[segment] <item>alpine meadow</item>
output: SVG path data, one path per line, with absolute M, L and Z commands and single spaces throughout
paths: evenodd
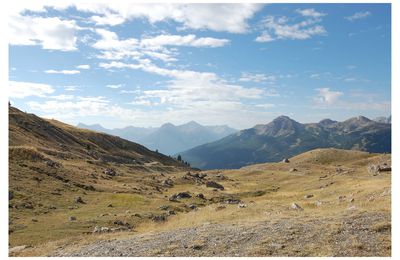
M 7 10 L 8 36 L 8 256 L 31 257 L 308 257 L 392 257 L 392 3 L 150 3 L 127 1 L 66 1 L 15 1 Z

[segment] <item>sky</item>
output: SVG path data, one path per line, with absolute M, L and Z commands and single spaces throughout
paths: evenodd
M 205 125 L 227 125 L 239 129 L 249 128 L 257 124 L 264 124 L 281 115 L 286 115 L 300 122 L 317 122 L 325 118 L 341 121 L 361 114 L 370 118 L 391 115 L 391 4 L 136 4 L 119 2 L 111 5 L 99 2 L 87 4 L 61 1 L 48 6 L 28 2 L 21 6 L 15 5 L 9 12 L 9 101 L 21 110 L 75 125 L 79 123 L 92 124 L 98 123 L 107 128 L 134 126 L 159 126 L 167 122 L 180 124 L 193 120 Z

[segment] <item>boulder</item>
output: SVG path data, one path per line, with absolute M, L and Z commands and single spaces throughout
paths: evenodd
M 289 159 L 285 158 L 281 161 L 284 163 L 289 163 L 290 162 Z
M 175 194 L 170 197 L 169 200 L 171 201 L 175 201 L 179 199 L 187 198 L 191 198 L 192 196 L 188 193 L 190 192 L 182 192 Z
M 241 201 L 238 199 L 228 199 L 224 201 L 226 202 L 224 203 L 229 204 L 239 204 Z
M 75 221 L 78 219 L 74 216 L 70 216 L 69 219 L 70 222 Z
M 115 170 L 111 168 L 106 168 L 108 169 L 104 170 L 104 174 L 105 174 L 109 176 L 116 176 L 117 174 Z
M 153 216 L 152 219 L 153 222 L 163 222 L 167 220 L 167 217 L 164 215 L 155 215 L 157 216 Z
M 196 195 L 196 197 L 204 200 L 205 199 L 206 199 L 204 195 L 205 194 L 200 193 Z
M 296 203 L 292 203 L 291 208 L 291 209 L 301 211 L 305 210 L 304 209 Z
M 238 208 L 245 208 L 248 206 L 244 203 L 239 203 L 238 206 Z
M 96 226 L 95 227 L 93 231 L 93 233 L 107 233 L 111 231 L 110 228 L 106 227 L 102 227 Z
M 162 185 L 165 187 L 173 187 L 174 183 L 173 183 L 172 179 L 169 178 L 165 180 L 162 182 Z
M 224 187 L 220 184 L 216 182 L 212 181 L 207 181 L 206 183 L 206 187 L 216 188 L 217 189 L 224 190 Z
M 189 204 L 191 205 L 188 205 L 188 208 L 192 210 L 196 210 L 197 208 L 197 206 L 193 204 Z
M 75 203 L 85 204 L 85 203 L 81 197 L 79 196 L 75 198 Z
M 294 172 L 299 171 L 295 168 L 290 168 L 289 172 Z
M 308 194 L 303 197 L 306 199 L 311 198 L 315 196 L 311 194 Z

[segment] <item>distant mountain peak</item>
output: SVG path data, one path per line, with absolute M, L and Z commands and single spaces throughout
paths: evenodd
M 183 127 L 203 127 L 202 125 L 193 120 L 191 121 L 190 121 L 180 126 Z
M 256 134 L 261 135 L 278 136 L 283 135 L 287 135 L 296 131 L 301 128 L 302 128 L 302 125 L 296 121 L 287 116 L 282 115 L 276 118 L 269 123 L 265 125 L 256 125 L 254 128 L 256 132 Z
M 343 123 L 348 124 L 353 124 L 362 125 L 367 124 L 373 122 L 375 122 L 366 117 L 359 115 L 361 116 L 351 118 L 343 122 Z
M 164 129 L 167 128 L 172 128 L 176 127 L 174 124 L 170 123 L 164 123 L 160 128 Z
M 324 126 L 330 126 L 336 123 L 337 123 L 337 121 L 329 119 L 324 119 L 319 122 L 318 123 L 319 125 Z

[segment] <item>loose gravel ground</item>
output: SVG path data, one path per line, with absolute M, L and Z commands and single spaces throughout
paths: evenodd
M 335 216 L 325 219 L 311 219 L 283 218 L 275 222 L 266 221 L 238 224 L 220 224 L 206 223 L 201 226 L 167 231 L 133 235 L 129 238 L 99 241 L 73 251 L 61 249 L 52 256 L 387 256 L 391 255 L 390 225 L 390 215 L 381 213 L 352 213 L 339 217 Z M 373 226 L 377 223 L 389 223 L 381 228 Z

